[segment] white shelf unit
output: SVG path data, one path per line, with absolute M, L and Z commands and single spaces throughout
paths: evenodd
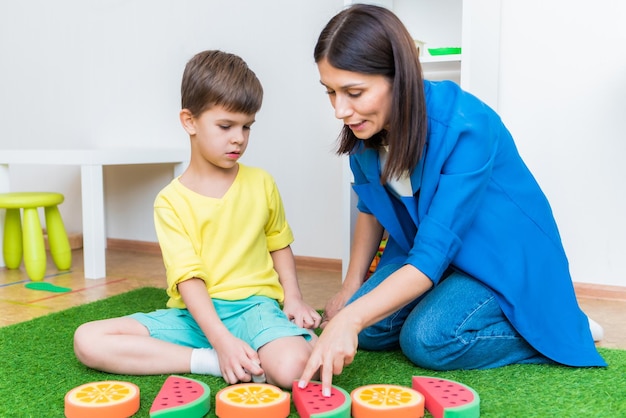
M 462 54 L 453 54 L 455 55 L 450 55 L 428 56 L 420 56 L 420 62 L 424 65 L 428 65 L 440 63 L 458 63 L 460 66 Z
M 432 56 L 427 53 L 427 48 L 461 47 L 462 43 L 463 23 L 463 5 L 466 0 L 376 0 L 372 1 L 354 0 L 343 0 L 346 6 L 355 3 L 367 3 L 380 5 L 389 8 L 402 20 L 414 39 L 423 42 L 426 50 L 420 58 L 425 79 L 432 80 L 452 80 L 461 84 L 461 68 L 464 53 L 456 55 L 448 55 Z M 352 188 L 352 175 L 347 157 L 343 157 L 343 195 L 342 268 L 342 281 L 345 276 L 350 256 L 352 237 L 357 212 L 356 207 L 357 197 Z
M 442 80 L 447 79 L 452 80 L 460 84 L 461 72 L 462 54 L 454 55 L 430 56 L 427 49 L 450 47 L 461 47 L 462 43 L 463 0 L 389 0 L 385 6 L 393 10 L 404 23 L 414 39 L 424 43 L 424 47 L 421 56 L 421 61 L 425 78 L 431 80 Z
M 456 55 L 430 56 L 422 56 L 420 60 L 425 78 L 432 81 L 443 80 L 451 80 L 460 85 L 461 83 L 461 74 L 462 54 Z

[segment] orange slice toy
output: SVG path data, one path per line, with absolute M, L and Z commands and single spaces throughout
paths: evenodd
M 65 416 L 68 418 L 128 418 L 134 414 L 139 410 L 140 402 L 140 391 L 138 387 L 132 383 L 121 381 L 102 381 L 84 384 L 69 391 L 65 397 Z
M 360 387 L 355 389 L 351 392 L 352 404 L 352 416 L 355 418 L 407 418 L 422 417 L 424 414 L 424 396 L 415 390 L 401 386 L 385 384 L 373 384 Z
M 242 383 L 226 387 L 216 394 L 215 411 L 218 418 L 286 418 L 290 412 L 290 394 L 273 385 L 261 383 Z

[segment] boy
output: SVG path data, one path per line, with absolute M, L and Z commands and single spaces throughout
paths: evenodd
M 168 309 L 83 324 L 76 330 L 74 344 L 76 357 L 88 367 L 119 374 L 163 374 L 190 373 L 221 375 L 227 383 L 248 382 L 255 376 L 287 389 L 303 370 L 316 338 L 309 330 L 318 327 L 321 319 L 317 311 L 304 303 L 298 286 L 294 259 L 290 246 L 293 238 L 275 182 L 267 172 L 237 163 L 247 147 L 251 127 L 261 106 L 263 91 L 259 80 L 240 57 L 214 50 L 199 53 L 187 63 L 182 79 L 180 120 L 191 141 L 191 161 L 185 172 L 162 190 L 155 200 L 155 225 L 167 273 Z

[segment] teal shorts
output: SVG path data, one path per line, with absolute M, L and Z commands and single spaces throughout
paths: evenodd
M 309 330 L 297 326 L 289 320 L 275 300 L 261 296 L 254 296 L 240 301 L 212 300 L 218 315 L 226 327 L 233 335 L 249 344 L 255 350 L 276 339 L 289 336 L 303 336 L 307 341 L 312 338 Z M 149 313 L 136 313 L 128 316 L 138 321 L 147 328 L 152 337 L 169 342 L 194 348 L 213 348 L 203 332 L 187 309 L 168 308 L 159 310 Z

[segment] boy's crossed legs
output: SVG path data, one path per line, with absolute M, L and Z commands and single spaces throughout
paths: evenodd
M 217 355 L 187 310 L 173 309 L 165 309 L 146 314 L 140 313 L 125 317 L 96 321 L 81 325 L 76 332 L 74 342 L 75 353 L 79 360 L 89 367 L 113 373 L 142 375 L 153 374 L 198 373 L 221 376 Z M 254 297 L 243 301 L 213 301 L 224 323 L 234 336 L 243 340 L 256 350 L 268 382 L 284 388 L 290 388 L 293 381 L 299 377 L 309 356 L 316 337 L 313 333 L 290 323 L 275 301 L 261 297 Z M 241 381 L 247 381 L 249 375 L 243 375 Z

